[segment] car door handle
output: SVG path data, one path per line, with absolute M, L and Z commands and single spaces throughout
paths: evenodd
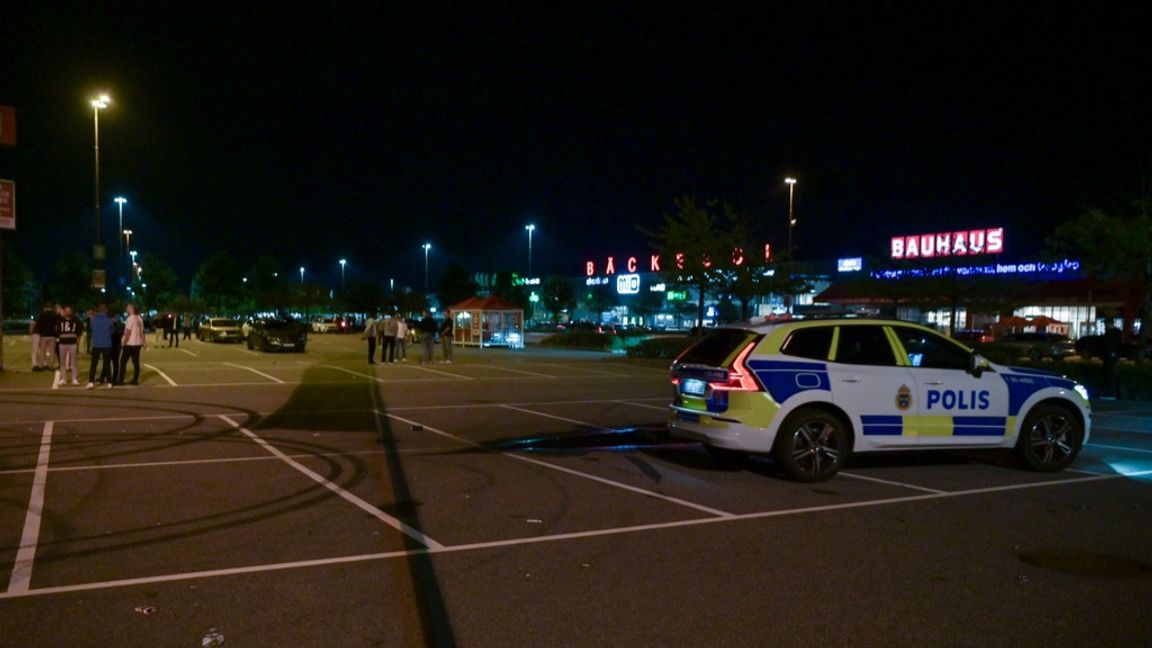
M 925 381 L 925 383 L 923 384 L 930 385 L 942 385 L 944 381 L 940 381 L 939 380 L 935 381 Z
M 848 378 L 841 378 L 840 380 L 841 382 L 852 383 L 856 383 L 861 381 L 861 379 L 857 377 L 850 377 Z

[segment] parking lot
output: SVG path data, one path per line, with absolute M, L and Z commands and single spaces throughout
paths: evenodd
M 403 364 L 369 366 L 357 336 L 313 335 L 304 354 L 269 354 L 195 341 L 145 351 L 141 386 L 91 390 L 55 384 L 52 374 L 26 372 L 26 337 L 5 337 L 7 371 L 0 375 L 0 645 L 196 645 L 218 634 L 230 645 L 274 646 L 529 645 L 1146 645 L 1152 622 L 1146 610 L 1152 589 L 1152 404 L 1112 402 L 1097 407 L 1092 439 L 1071 471 L 1054 474 L 1027 473 L 996 452 L 859 457 L 832 481 L 809 485 L 784 481 L 767 459 L 721 469 L 697 445 L 664 438 L 668 364 L 581 351 L 457 349 L 455 364 Z

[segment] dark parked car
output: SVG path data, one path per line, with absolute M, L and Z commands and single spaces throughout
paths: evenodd
M 1075 345 L 1067 336 L 1051 333 L 1011 333 L 997 340 L 1000 346 L 1007 347 L 1016 352 L 1020 356 L 1026 356 L 1033 360 L 1039 360 L 1043 358 L 1063 358 L 1077 354 Z
M 263 351 L 286 350 L 304 352 L 307 344 L 307 327 L 293 320 L 281 319 L 255 319 L 250 326 L 247 343 L 249 349 L 258 349 Z
M 1077 355 L 1085 359 L 1104 357 L 1107 343 L 1104 335 L 1089 335 L 1079 338 L 1075 343 Z M 1122 359 L 1135 359 L 1138 353 L 1138 341 L 1129 339 L 1121 340 L 1119 352 Z M 1145 348 L 1145 357 L 1152 358 L 1152 343 Z

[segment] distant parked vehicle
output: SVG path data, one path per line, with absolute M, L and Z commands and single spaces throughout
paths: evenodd
M 1063 358 L 1077 354 L 1075 344 L 1066 336 L 1058 334 L 1034 332 L 1036 333 L 1015 333 L 1009 334 L 997 340 L 1000 346 L 1006 347 L 1018 353 L 1019 356 L 1026 356 L 1032 360 L 1039 360 L 1045 358 Z
M 341 331 L 340 321 L 334 318 L 329 318 L 321 317 L 315 319 L 311 325 L 312 331 L 316 333 L 335 333 Z
M 198 339 L 202 341 L 215 342 L 238 342 L 242 341 L 242 335 L 240 323 L 235 320 L 227 318 L 209 318 L 200 325 L 197 334 Z
M 304 352 L 306 347 L 308 331 L 306 326 L 293 320 L 271 318 L 253 320 L 250 327 L 247 343 L 248 349 L 257 349 L 265 352 L 279 350 Z
M 1102 358 L 1106 355 L 1107 344 L 1104 335 L 1088 335 L 1080 338 L 1074 343 L 1078 355 L 1083 359 Z M 1138 341 L 1129 339 L 1121 340 L 1119 352 L 1121 358 L 1132 360 L 1138 356 Z M 1152 343 L 1145 348 L 1145 358 L 1152 358 Z

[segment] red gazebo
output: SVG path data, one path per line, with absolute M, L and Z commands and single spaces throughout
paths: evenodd
M 524 313 L 520 306 L 496 296 L 473 297 L 454 305 L 449 308 L 454 321 L 454 343 L 466 346 L 524 348 Z

